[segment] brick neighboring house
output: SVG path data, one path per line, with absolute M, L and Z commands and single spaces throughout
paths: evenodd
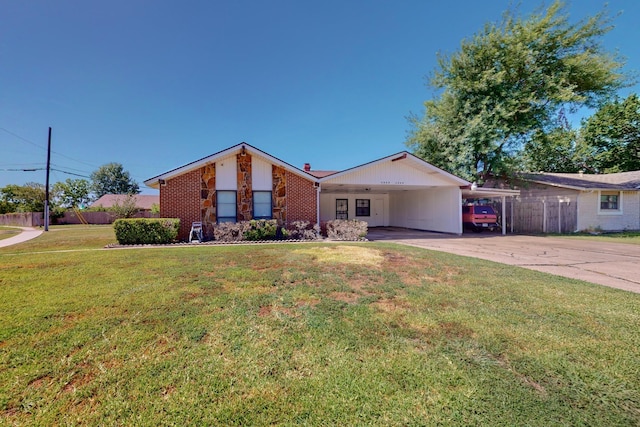
M 193 222 L 202 222 L 206 237 L 212 238 L 214 225 L 221 222 L 233 222 L 252 219 L 271 218 L 287 228 L 293 221 L 302 220 L 315 224 L 338 218 L 357 218 L 365 221 L 371 226 L 395 226 L 461 234 L 461 190 L 470 187 L 470 183 L 435 167 L 407 152 L 403 152 L 343 171 L 313 171 L 308 163 L 299 169 L 246 143 L 242 143 L 146 180 L 145 185 L 160 189 L 160 216 L 181 218 L 179 239 L 186 240 Z

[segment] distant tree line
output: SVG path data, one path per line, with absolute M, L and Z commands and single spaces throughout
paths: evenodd
M 60 208 L 64 209 L 82 207 L 87 205 L 106 194 L 140 194 L 139 186 L 124 169 L 120 163 L 109 163 L 100 167 L 90 175 L 90 181 L 85 179 L 68 179 L 53 184 L 50 190 L 50 205 L 53 209 Z M 0 214 L 18 212 L 44 212 L 45 186 L 39 183 L 31 182 L 24 185 L 11 184 L 0 188 Z

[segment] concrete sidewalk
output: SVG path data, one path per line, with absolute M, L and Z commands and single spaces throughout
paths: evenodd
M 371 229 L 368 238 L 375 241 L 387 241 L 466 256 L 483 259 L 549 273 L 633 292 L 640 293 L 640 245 L 609 242 L 605 240 L 597 241 L 555 237 L 545 237 L 518 235 L 510 235 L 504 236 L 492 233 L 468 234 L 457 236 L 395 228 Z
M 10 226 L 13 228 L 18 228 L 23 231 L 19 234 L 10 238 L 0 240 L 0 247 L 5 247 L 21 243 L 35 238 L 39 236 L 43 233 L 43 230 L 31 227 L 16 227 Z

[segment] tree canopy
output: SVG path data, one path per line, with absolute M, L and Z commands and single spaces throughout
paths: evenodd
M 605 11 L 577 23 L 570 22 L 563 2 L 557 0 L 545 11 L 537 12 L 525 19 L 518 17 L 514 11 L 506 11 L 500 23 L 489 23 L 471 38 L 462 41 L 460 49 L 452 55 L 439 55 L 437 67 L 430 80 L 430 86 L 439 91 L 439 96 L 425 102 L 424 117 L 410 117 L 411 127 L 406 143 L 419 156 L 433 164 L 467 179 L 482 181 L 486 176 L 504 174 L 516 168 L 525 145 L 537 133 L 546 133 L 557 128 L 554 122 L 563 108 L 571 112 L 583 106 L 596 107 L 610 99 L 627 81 L 621 70 L 624 61 L 601 48 L 600 38 L 612 28 Z
M 45 185 L 33 182 L 29 182 L 22 186 L 13 184 L 0 188 L 0 214 L 4 213 L 21 212 L 40 212 L 44 211 L 45 192 Z
M 108 163 L 103 165 L 91 174 L 92 185 L 91 188 L 96 197 L 98 198 L 106 194 L 137 194 L 140 192 L 138 184 L 131 178 L 129 172 L 124 170 L 122 164 L 118 163 Z
M 92 199 L 90 194 L 91 192 L 91 185 L 89 181 L 85 179 L 72 179 L 68 178 L 63 182 L 56 182 L 52 188 L 52 193 L 56 202 L 55 204 L 60 206 L 69 208 L 78 207 L 90 203 Z
M 640 170 L 640 99 L 636 94 L 632 94 L 622 101 L 616 100 L 603 106 L 595 114 L 584 121 L 581 133 L 584 154 L 596 172 L 607 173 Z

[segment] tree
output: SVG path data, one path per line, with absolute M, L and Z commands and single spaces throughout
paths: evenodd
M 129 172 L 125 171 L 120 163 L 109 163 L 102 166 L 91 174 L 92 186 L 92 190 L 97 198 L 107 194 L 137 194 L 140 192 L 138 184 L 131 178 Z
M 562 109 L 558 117 L 549 128 L 535 130 L 532 134 L 530 140 L 525 143 L 523 158 L 523 168 L 527 171 L 539 172 L 537 171 L 551 172 L 574 173 L 585 169 L 581 162 L 579 139 L 580 135 L 579 131 L 572 129 Z
M 437 166 L 468 179 L 481 180 L 488 176 L 509 173 L 519 164 L 524 146 L 535 132 L 544 132 L 563 107 L 572 112 L 583 106 L 597 106 L 609 99 L 627 80 L 620 72 L 623 61 L 603 50 L 598 40 L 612 28 L 604 11 L 576 24 L 570 23 L 562 2 L 556 1 L 544 13 L 538 12 L 523 20 L 508 10 L 498 25 L 491 23 L 470 39 L 463 40 L 459 51 L 450 56 L 441 55 L 429 84 L 441 94 L 436 98 L 425 102 L 424 118 L 410 117 L 411 128 L 406 143 L 418 155 Z
M 22 186 L 11 184 L 0 189 L 0 206 L 4 213 L 19 212 L 44 212 L 45 190 L 45 186 L 39 183 L 29 182 Z
M 85 179 L 68 179 L 63 182 L 56 182 L 52 188 L 52 193 L 57 202 L 61 207 L 72 208 L 78 207 L 90 203 L 92 200 L 90 196 L 91 189 L 91 185 L 89 181 Z
M 596 172 L 607 173 L 640 170 L 640 99 L 636 94 L 632 94 L 621 102 L 617 99 L 602 106 L 594 115 L 583 121 L 581 134 L 583 139 L 584 149 L 589 160 Z
M 122 200 L 118 199 L 109 210 L 115 214 L 116 218 L 131 218 L 140 210 L 137 206 L 137 200 L 136 196 L 132 194 L 127 194 Z

